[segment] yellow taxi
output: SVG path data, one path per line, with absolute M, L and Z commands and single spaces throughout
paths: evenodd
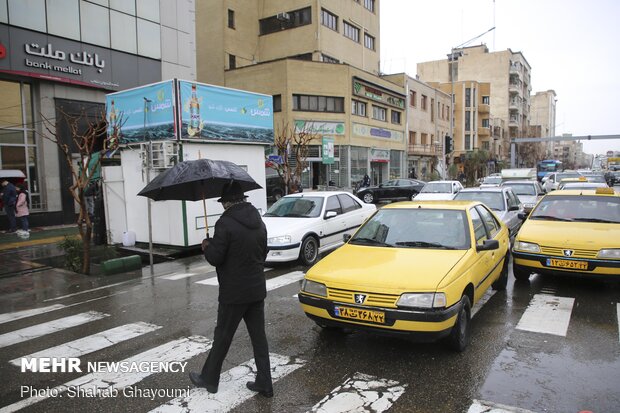
M 532 273 L 555 273 L 567 275 L 584 275 L 620 276 L 620 195 L 616 194 L 612 188 L 598 188 L 594 190 L 558 190 L 545 195 L 525 221 L 515 240 L 513 248 L 513 270 L 516 280 L 528 280 Z
M 346 236 L 347 242 L 307 271 L 298 295 L 301 306 L 306 315 L 323 328 L 347 328 L 394 335 L 402 335 L 425 341 L 447 338 L 448 344 L 457 351 L 464 351 L 470 340 L 471 308 L 483 295 L 489 287 L 499 290 L 506 289 L 508 273 L 509 235 L 507 227 L 482 203 L 474 201 L 414 201 L 395 203 L 382 207 L 363 224 L 353 236 Z

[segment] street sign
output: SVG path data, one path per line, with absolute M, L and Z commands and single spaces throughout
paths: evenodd
M 278 164 L 282 164 L 283 162 L 282 156 L 278 155 L 269 155 L 268 158 L 269 161 Z

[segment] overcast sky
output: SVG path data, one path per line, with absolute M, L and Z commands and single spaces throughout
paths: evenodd
M 444 59 L 451 49 L 485 32 L 495 26 L 494 30 L 467 45 L 487 44 L 490 52 L 510 49 L 514 52 L 521 51 L 531 66 L 532 93 L 553 89 L 557 95 L 556 134 L 571 133 L 576 136 L 589 135 L 620 135 L 620 4 L 617 0 L 383 0 L 380 2 L 381 30 L 381 68 L 384 73 L 406 72 L 414 77 L 417 62 Z M 604 153 L 608 150 L 620 151 L 620 139 L 584 141 L 584 151 L 588 153 Z

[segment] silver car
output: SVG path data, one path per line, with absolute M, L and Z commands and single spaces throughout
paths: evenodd
M 487 187 L 485 188 L 466 188 L 461 190 L 454 198 L 454 200 L 470 200 L 482 202 L 495 213 L 497 217 L 505 223 L 509 230 L 511 243 L 522 225 L 522 219 L 517 215 L 524 212 L 522 203 L 514 192 L 510 187 Z
M 523 204 L 524 212 L 528 214 L 533 209 L 536 204 L 545 194 L 544 190 L 539 182 L 534 180 L 517 180 L 513 181 L 507 181 L 501 184 L 502 187 L 511 187 L 515 193 Z

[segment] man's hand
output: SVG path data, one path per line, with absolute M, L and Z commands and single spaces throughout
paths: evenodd
M 209 243 L 209 239 L 205 238 L 204 240 L 203 238 L 202 245 L 202 251 L 204 252 L 207 247 L 208 247 Z

